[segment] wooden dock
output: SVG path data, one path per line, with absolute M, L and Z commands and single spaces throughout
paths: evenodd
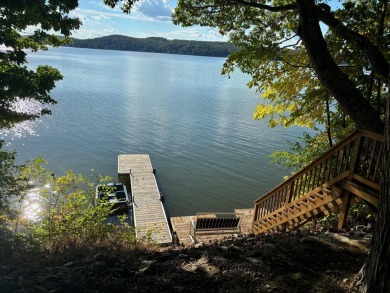
M 168 244 L 172 243 L 172 235 L 168 223 L 164 207 L 157 184 L 154 172 L 149 155 L 145 154 L 120 154 L 118 157 L 118 176 L 120 181 L 128 185 L 133 202 L 133 209 L 134 223 L 137 235 L 137 239 L 147 241 L 151 239 L 159 244 Z
M 237 214 L 242 214 L 242 219 L 240 223 L 240 233 L 218 233 L 220 232 L 205 234 L 197 235 L 196 240 L 198 242 L 207 243 L 211 242 L 215 240 L 221 240 L 224 238 L 235 235 L 243 234 L 247 235 L 252 233 L 252 225 L 253 221 L 254 209 L 250 208 L 251 209 L 236 209 L 233 211 Z M 178 243 L 184 246 L 190 245 L 194 244 L 190 236 L 190 229 L 191 221 L 190 216 L 184 216 L 180 217 L 171 217 L 172 229 L 176 234 Z

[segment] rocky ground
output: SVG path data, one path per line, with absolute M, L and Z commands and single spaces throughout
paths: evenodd
M 162 247 L 135 248 L 127 252 L 120 253 L 103 248 L 89 255 L 81 253 L 77 256 L 70 257 L 63 254 L 39 257 L 26 255 L 15 260 L 0 260 L 0 292 L 136 292 L 310 292 L 354 292 L 350 285 L 354 275 L 359 271 L 367 255 L 370 234 L 356 232 L 354 236 L 328 233 L 322 233 L 315 235 L 304 233 L 252 236 L 248 236 L 207 244 L 200 244 L 190 247 Z

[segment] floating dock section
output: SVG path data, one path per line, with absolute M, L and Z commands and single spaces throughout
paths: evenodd
M 134 223 L 137 235 L 137 239 L 146 241 L 150 239 L 160 244 L 165 244 L 172 243 L 172 237 L 160 192 L 158 188 L 154 172 L 149 155 L 145 154 L 120 154 L 118 157 L 118 175 L 119 181 L 125 183 L 129 188 L 133 202 L 133 209 Z

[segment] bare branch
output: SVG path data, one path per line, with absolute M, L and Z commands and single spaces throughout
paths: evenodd
M 291 37 L 286 39 L 285 39 L 278 43 L 276 43 L 276 45 L 280 45 L 284 43 L 293 39 L 299 35 L 296 34 Z M 281 48 L 295 47 L 294 46 L 298 45 L 301 41 L 300 37 L 295 44 L 287 45 Z
M 241 0 L 232 0 L 231 2 L 245 6 L 262 9 L 265 10 L 273 12 L 289 11 L 293 10 L 297 10 L 298 8 L 296 4 L 297 3 L 286 4 L 288 5 L 277 6 L 273 6 L 262 4 L 256 3 L 256 2 Z

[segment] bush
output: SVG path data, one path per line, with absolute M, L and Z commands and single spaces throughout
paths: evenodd
M 46 162 L 42 159 L 37 159 L 21 167 L 18 174 L 19 194 L 14 195 L 21 203 L 14 207 L 13 213 L 17 216 L 10 218 L 11 212 L 0 217 L 0 232 L 2 236 L 0 243 L 0 253 L 8 256 L 31 251 L 59 252 L 83 250 L 93 251 L 102 246 L 117 250 L 129 249 L 136 242 L 135 231 L 126 221 L 126 215 L 118 216 L 119 220 L 117 224 L 109 223 L 108 219 L 112 206 L 108 205 L 97 205 L 95 199 L 95 184 L 87 178 L 81 175 L 76 175 L 70 170 L 65 175 L 56 178 L 42 166 Z M 36 221 L 29 221 L 24 218 L 22 204 L 29 191 L 28 182 L 34 182 L 38 194 L 40 211 Z M 95 182 L 113 181 L 111 177 L 103 177 L 95 174 Z

